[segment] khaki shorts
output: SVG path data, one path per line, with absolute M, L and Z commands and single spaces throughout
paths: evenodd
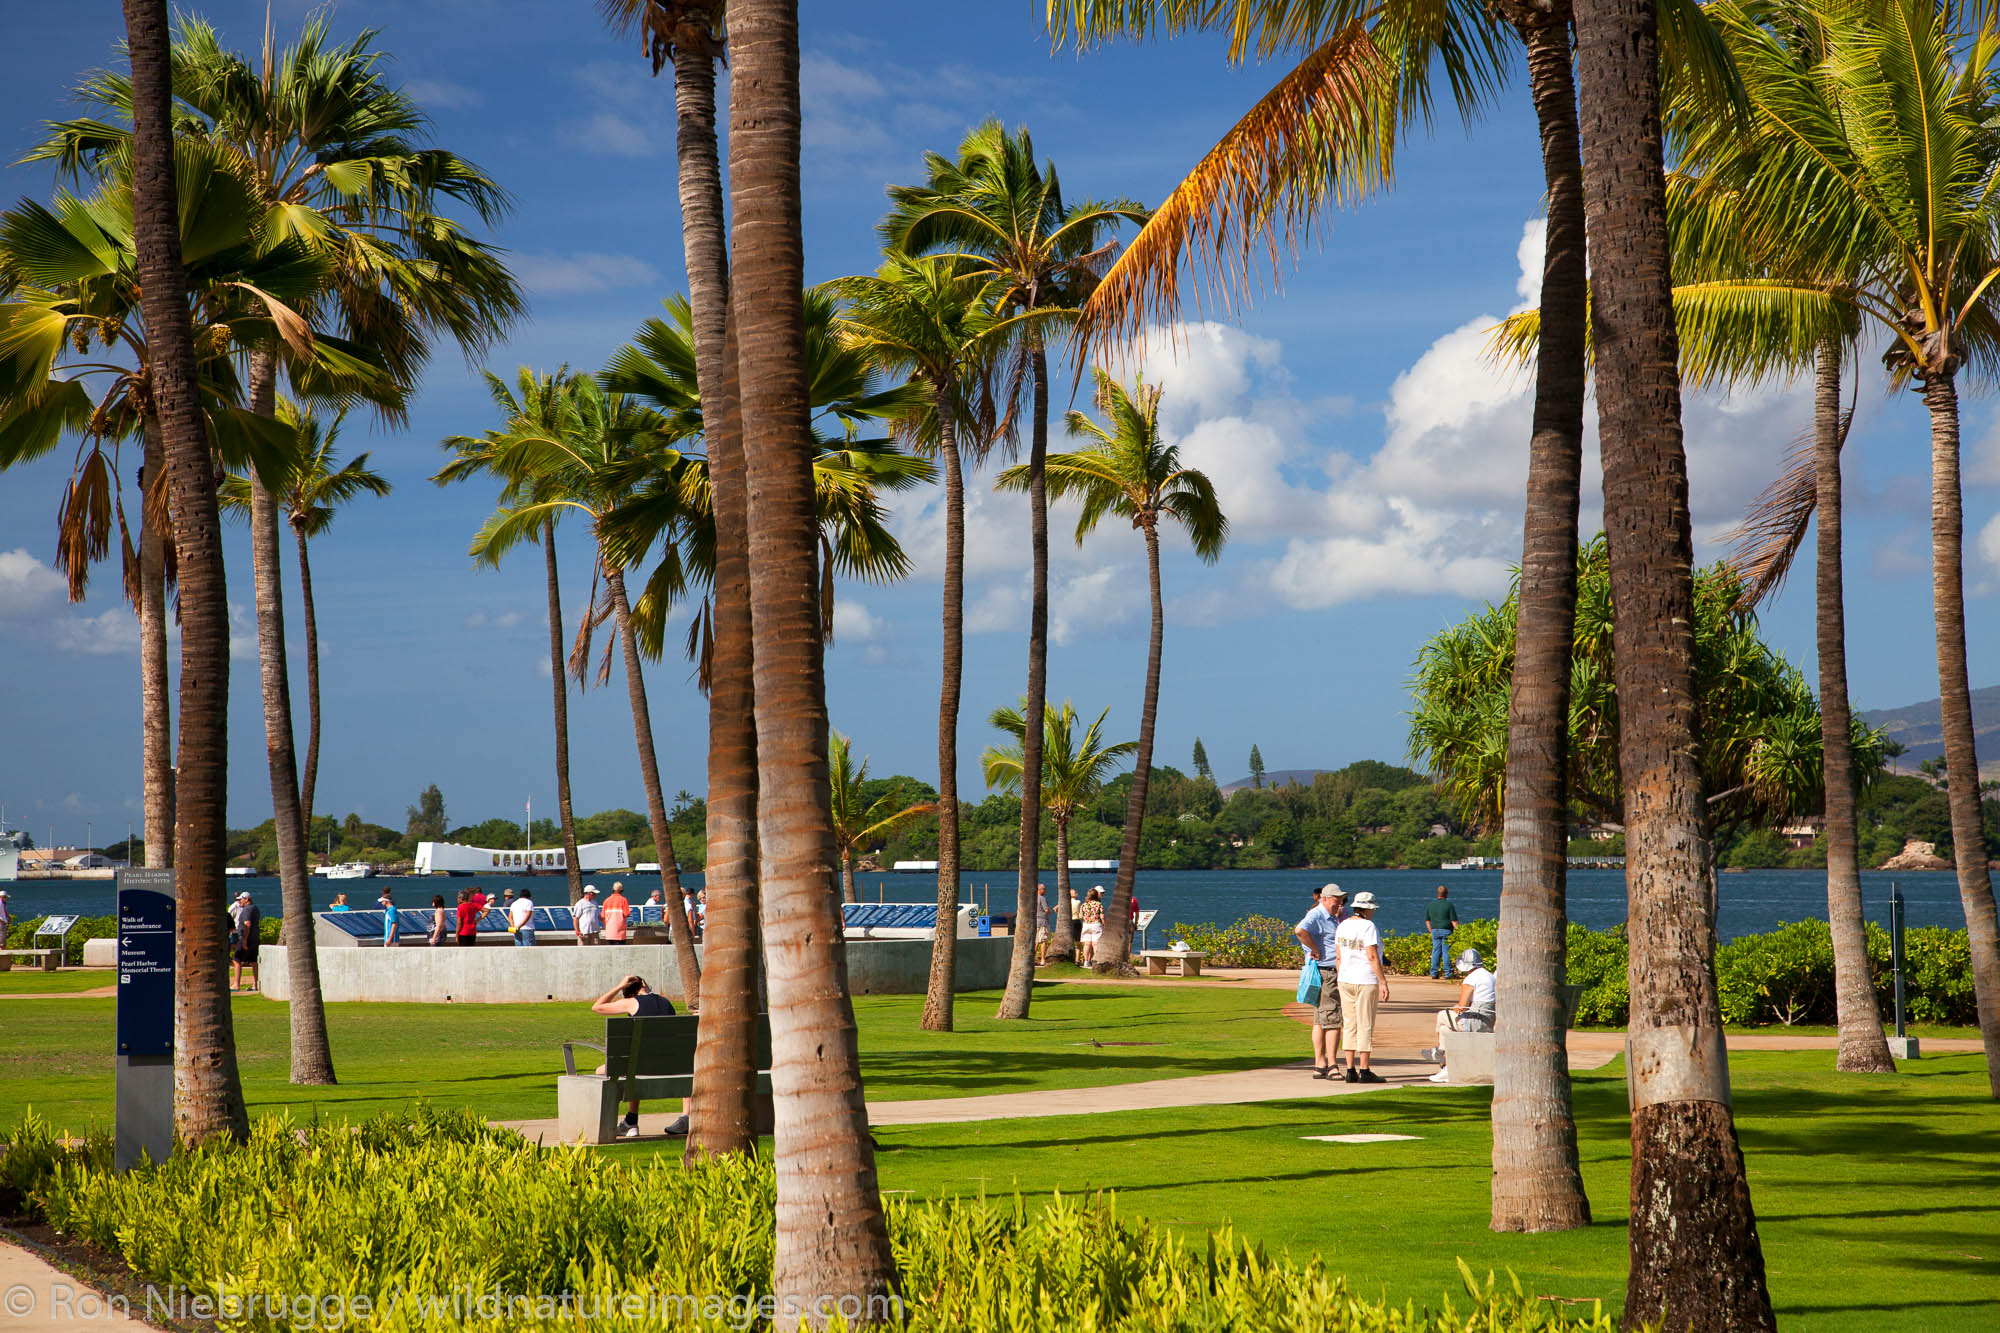
M 1344 984 L 1339 988 L 1343 995 L 1346 1020 L 1343 1030 L 1344 1045 L 1350 1052 L 1371 1052 L 1379 992 L 1376 982 L 1359 984 Z
M 1315 1025 L 1322 1029 L 1340 1029 L 1343 1025 L 1343 1005 L 1340 991 L 1329 975 L 1323 982 L 1318 1003 L 1315 1009 Z

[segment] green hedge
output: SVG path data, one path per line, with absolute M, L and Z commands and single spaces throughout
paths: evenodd
M 82 966 L 83 945 L 86 940 L 101 938 L 117 938 L 117 918 L 112 915 L 80 917 L 66 936 L 65 963 L 71 966 Z M 17 921 L 8 929 L 6 943 L 8 947 L 25 948 L 33 946 L 33 934 L 46 916 L 38 916 Z M 278 943 L 281 923 L 276 916 L 267 915 L 262 918 L 260 926 L 260 940 L 265 943 Z
M 140 1278 L 235 1300 L 226 1328 L 275 1329 L 317 1323 L 351 1328 L 600 1330 L 771 1327 L 753 1316 L 770 1305 L 775 1185 L 767 1162 L 616 1162 L 582 1147 L 543 1149 L 464 1113 L 419 1110 L 359 1125 L 298 1128 L 286 1117 L 259 1119 L 247 1146 L 195 1150 L 121 1176 L 111 1170 L 107 1137 L 70 1150 L 48 1126 L 30 1116 L 0 1160 L 0 1193 L 25 1201 L 53 1227 L 120 1254 Z M 906 1302 L 902 1327 L 920 1333 L 1001 1333 L 1047 1327 L 1105 1330 L 1345 1330 L 1357 1333 L 1612 1333 L 1614 1322 L 1600 1310 L 1571 1313 L 1465 1271 L 1466 1291 L 1425 1312 L 1368 1301 L 1320 1264 L 1273 1259 L 1224 1230 L 1195 1240 L 1118 1215 L 1114 1199 L 1055 1199 L 1044 1207 L 959 1200 L 913 1201 L 890 1197 L 886 1215 Z M 578 1303 L 563 1311 L 537 1302 L 571 1292 Z
M 1733 1026 L 1829 1024 L 1836 1022 L 1830 930 L 1824 921 L 1785 924 L 1773 932 L 1737 938 L 1719 948 L 1715 960 L 1723 1021 Z M 1919 927 L 1906 930 L 1905 996 L 1908 1020 L 1920 1024 L 1969 1025 L 1977 1021 L 1967 932 L 1940 927 Z M 1629 1009 L 1628 942 L 1623 925 L 1596 932 L 1572 923 L 1567 927 L 1567 980 L 1584 988 L 1576 1021 L 1583 1026 L 1617 1026 L 1626 1023 Z M 1236 966 L 1296 968 L 1302 955 L 1289 923 L 1254 915 L 1227 927 L 1175 925 L 1176 936 L 1210 953 L 1212 962 Z M 1428 934 L 1385 935 L 1383 957 L 1391 973 L 1424 975 L 1432 948 Z M 1871 971 L 1884 1023 L 1890 1020 L 1893 989 L 1888 932 L 1872 923 L 1867 926 Z M 1460 923 L 1447 945 L 1452 957 L 1468 948 L 1478 949 L 1490 967 L 1496 959 L 1497 921 L 1481 919 Z

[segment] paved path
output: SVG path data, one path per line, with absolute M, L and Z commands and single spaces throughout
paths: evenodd
M 150 1326 L 114 1307 L 95 1287 L 58 1269 L 32 1249 L 0 1239 L 0 1328 L 9 1333 L 66 1333 L 83 1328 L 141 1330 Z

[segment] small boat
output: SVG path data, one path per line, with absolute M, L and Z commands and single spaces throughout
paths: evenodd
M 1077 859 L 1073 858 L 1068 861 L 1069 871 L 1102 872 L 1116 873 L 1119 863 L 1117 859 Z
M 316 867 L 313 873 L 334 880 L 366 879 L 372 876 L 375 868 L 369 863 L 357 862 L 348 862 Z
M 251 877 L 255 872 L 254 867 L 225 867 L 225 877 Z
M 934 860 L 905 860 L 894 862 L 891 868 L 892 873 L 917 873 L 936 872 L 938 868 L 938 862 Z
M 1503 867 L 1503 857 L 1469 857 L 1462 860 L 1442 862 L 1439 869 L 1449 871 L 1499 869 Z
M 639 862 L 632 866 L 631 871 L 635 874 L 660 874 L 662 870 L 661 864 L 657 862 Z

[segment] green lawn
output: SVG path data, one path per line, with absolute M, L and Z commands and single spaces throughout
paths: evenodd
M 1513 1269 L 1532 1293 L 1620 1301 L 1624 1272 L 1628 1125 L 1620 1064 L 1576 1079 L 1583 1162 L 1597 1224 L 1565 1236 L 1497 1236 L 1487 1230 L 1488 1094 L 1484 1089 L 1397 1089 L 1350 1097 L 1072 1117 L 882 1128 L 882 1186 L 926 1195 L 1115 1191 L 1121 1210 L 1193 1231 L 1225 1224 L 1275 1249 L 1322 1254 L 1367 1293 L 1429 1303 L 1456 1287 L 1459 1256 L 1480 1271 Z M 1739 1054 L 1731 1060 L 1736 1107 L 1773 1288 L 1785 1327 L 1848 1330 L 1980 1328 L 2000 1301 L 2000 1116 L 1977 1056 L 1930 1056 L 1894 1077 L 1833 1076 L 1831 1052 Z M 1028 1024 L 995 1023 L 992 993 L 960 997 L 960 1031 L 933 1035 L 917 1029 L 920 997 L 860 997 L 856 1002 L 870 1096 L 901 1099 L 1093 1085 L 1263 1066 L 1302 1057 L 1303 1029 L 1276 1014 L 1277 993 L 1191 987 L 1042 986 Z M 255 1110 L 355 1118 L 420 1097 L 502 1118 L 551 1116 L 560 1040 L 591 1035 L 599 1023 L 579 1006 L 331 1006 L 341 1087 L 292 1090 L 285 1080 L 286 1009 L 248 996 L 235 1002 L 245 1088 Z M 109 1120 L 112 1000 L 0 1001 L 0 1127 L 30 1106 L 73 1130 Z M 1413 1141 L 1352 1146 L 1309 1141 L 1305 1136 L 1332 1133 L 1409 1133 Z M 611 1163 L 680 1148 L 657 1143 L 605 1149 Z
M 994 1021 L 997 992 L 960 995 L 955 1033 L 928 1033 L 918 1028 L 922 996 L 873 996 L 854 999 L 870 1096 L 882 1101 L 1089 1086 L 1263 1067 L 1307 1056 L 1305 1029 L 1278 1014 L 1272 992 L 1046 985 L 1038 987 L 1028 1023 Z M 421 1096 L 443 1105 L 472 1107 L 494 1120 L 553 1117 L 562 1040 L 601 1038 L 602 1022 L 580 1004 L 478 1005 L 335 1004 L 327 1007 L 340 1085 L 329 1089 L 293 1088 L 288 1082 L 288 1008 L 247 994 L 233 1003 L 240 1071 L 253 1112 L 290 1109 L 302 1116 L 362 1117 Z M 11 1125 L 30 1104 L 53 1123 L 74 1129 L 108 1122 L 112 1108 L 114 999 L 7 1001 L 0 997 L 0 1126 Z
M 26 968 L 18 964 L 12 970 L 0 973 L 0 1000 L 11 994 L 53 994 L 92 990 L 116 984 L 116 973 L 107 969 L 68 969 L 52 973 Z

